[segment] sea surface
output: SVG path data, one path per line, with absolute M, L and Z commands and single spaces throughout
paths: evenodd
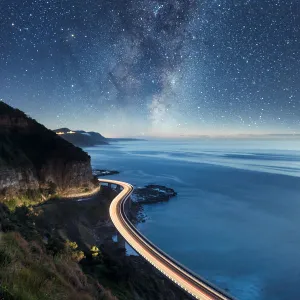
M 147 221 L 139 225 L 141 232 L 164 251 L 201 276 L 240 299 L 251 300 L 288 300 L 300 299 L 300 140 L 294 140 L 221 140 L 204 139 L 200 140 L 161 140 L 118 142 L 110 145 L 85 149 L 92 157 L 93 168 L 120 170 L 121 174 L 110 177 L 128 182 L 137 187 L 152 183 L 166 185 L 173 188 L 178 192 L 178 196 L 166 203 L 154 204 L 145 206 L 145 211 L 148 217 Z

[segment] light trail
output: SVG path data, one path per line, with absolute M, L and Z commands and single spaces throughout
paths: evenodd
M 234 298 L 227 294 L 189 270 L 169 256 L 153 244 L 137 230 L 127 217 L 125 209 L 126 201 L 128 200 L 134 189 L 132 185 L 124 182 L 112 180 L 105 180 L 99 179 L 99 183 L 113 184 L 121 187 L 124 189 L 112 200 L 109 210 L 111 219 L 116 228 L 123 237 L 131 246 L 134 249 L 158 270 L 184 290 L 197 299 L 206 300 L 216 299 L 219 300 L 233 300 Z

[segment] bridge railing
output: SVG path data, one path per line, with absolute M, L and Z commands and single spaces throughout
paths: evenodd
M 237 300 L 227 293 L 208 281 L 197 274 L 170 256 L 159 248 L 149 240 L 141 233 L 140 233 L 127 216 L 125 206 L 134 188 L 130 184 L 132 191 L 126 196 L 125 196 L 121 202 L 121 214 L 126 224 L 130 229 L 132 231 L 138 236 L 140 240 L 142 240 L 145 244 L 151 246 L 148 248 L 152 248 L 161 255 L 160 256 L 164 257 L 174 265 L 175 265 L 185 272 L 188 276 L 190 280 L 194 281 L 195 284 L 199 285 L 198 281 L 204 284 L 202 285 L 209 287 L 212 293 L 217 298 L 212 299 L 216 299 Z M 98 181 L 105 183 L 105 180 Z

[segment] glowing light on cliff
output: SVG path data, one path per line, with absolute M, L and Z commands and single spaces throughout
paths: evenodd
M 66 132 L 58 132 L 55 134 L 59 135 L 69 134 L 73 134 L 77 133 L 73 131 L 70 131 Z

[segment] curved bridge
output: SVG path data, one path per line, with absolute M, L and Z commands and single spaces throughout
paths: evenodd
M 122 189 L 120 193 L 115 197 L 111 203 L 109 210 L 111 219 L 118 231 L 129 244 L 142 256 L 162 273 L 191 295 L 197 299 L 206 300 L 212 299 L 223 300 L 233 300 L 234 298 L 227 294 L 189 270 L 162 251 L 141 234 L 130 221 L 126 215 L 125 210 L 126 203 L 129 199 L 134 189 L 132 185 L 124 182 L 112 180 L 105 180 L 99 179 L 99 182 L 104 184 L 115 185 Z

